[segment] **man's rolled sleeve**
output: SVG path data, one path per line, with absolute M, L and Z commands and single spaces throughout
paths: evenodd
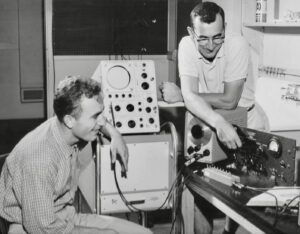
M 187 37 L 182 38 L 182 39 L 179 44 L 178 53 L 178 65 L 179 73 L 180 77 L 185 76 L 198 77 L 198 72 L 196 63 L 195 58 L 197 58 L 195 54 L 196 52 L 197 54 L 197 50 L 191 38 L 187 36 Z

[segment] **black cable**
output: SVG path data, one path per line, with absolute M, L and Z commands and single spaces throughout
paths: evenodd
M 271 189 L 269 188 L 255 188 L 250 186 L 246 186 L 244 187 L 250 190 L 259 191 L 264 191 L 264 193 L 265 193 L 275 198 L 275 216 L 273 224 L 273 226 L 275 226 L 278 220 L 278 216 L 279 208 L 278 201 L 277 197 L 273 194 L 267 191 L 264 190 Z
M 175 216 L 172 222 L 170 233 L 172 232 L 176 221 L 178 216 L 180 215 L 180 227 L 184 234 L 184 220 L 181 211 L 181 196 L 185 182 L 188 178 L 187 176 L 182 182 L 178 179 L 182 179 L 182 170 L 184 169 L 184 165 L 178 172 L 176 177 L 173 183 L 165 200 L 162 204 L 162 205 L 155 209 L 150 211 L 157 211 L 161 209 L 171 197 L 171 196 L 176 185 L 178 184 L 179 196 L 178 195 L 179 199 L 178 205 L 174 208 L 175 210 Z M 130 203 L 125 197 L 122 191 L 121 190 L 117 179 L 115 166 L 113 166 L 114 176 L 116 186 L 119 194 L 122 200 L 127 207 L 131 212 L 147 212 L 151 210 L 145 210 L 138 208 Z
M 138 208 L 130 203 L 125 197 L 119 186 L 119 185 L 116 174 L 115 166 L 113 167 L 115 183 L 119 194 L 122 200 L 131 212 L 141 211 L 142 212 L 146 212 L 150 210 L 145 210 Z M 171 187 L 165 200 L 162 204 L 162 205 L 155 209 L 150 211 L 156 211 L 161 209 L 166 203 L 170 198 L 175 187 L 175 186 L 178 182 L 177 181 L 179 177 L 180 179 L 181 174 L 181 170 L 180 170 L 177 175 Z
M 177 219 L 178 213 L 182 213 L 180 211 L 180 207 L 182 206 L 178 205 L 175 207 L 175 216 L 172 222 L 171 229 L 170 230 L 170 234 L 171 234 L 173 230 Z M 184 184 L 182 183 L 181 182 L 180 187 L 183 187 Z M 180 220 L 182 221 L 184 220 Z M 181 223 L 183 222 L 179 222 Z M 179 187 L 178 188 L 179 190 Z
M 131 205 L 126 199 L 120 189 L 117 179 L 116 175 L 115 164 L 113 167 L 115 182 L 118 192 L 122 200 L 131 212 L 133 212 L 136 210 L 132 209 Z
M 280 217 L 287 209 L 292 203 L 292 202 L 298 198 L 300 198 L 300 195 L 296 195 L 298 196 L 293 197 L 284 207 L 279 214 Z
M 172 222 L 171 228 L 170 230 L 170 234 L 172 233 L 174 226 L 174 225 L 176 221 L 179 209 L 178 209 L 180 206 L 180 199 L 181 195 L 179 196 L 178 197 L 177 205 L 176 203 L 174 208 L 175 210 L 175 216 Z M 177 194 L 181 194 L 181 189 L 182 191 L 181 187 L 183 187 L 183 183 L 180 183 L 177 188 L 178 188 L 178 190 Z
M 273 226 L 275 226 L 278 220 L 278 214 L 279 210 L 278 201 L 277 197 L 273 194 L 266 191 L 265 192 L 265 193 L 270 195 L 274 197 L 275 199 L 275 216 L 273 224 Z
M 184 180 L 183 182 L 179 181 L 179 177 L 181 180 L 182 174 L 182 170 L 184 169 L 184 165 L 177 173 L 177 175 L 169 191 L 165 200 L 162 204 L 162 205 L 157 208 L 153 210 L 146 210 L 140 209 L 133 205 L 126 199 L 123 193 L 120 188 L 116 174 L 115 165 L 114 163 L 113 167 L 115 183 L 119 194 L 122 200 L 127 207 L 131 212 L 135 212 L 139 211 L 140 212 L 157 211 L 161 209 L 168 201 L 172 196 L 175 188 L 180 186 L 180 184 L 182 188 L 184 184 Z M 176 129 L 175 127 L 172 123 L 168 122 L 163 124 L 161 127 L 162 128 L 167 124 L 169 124 L 172 135 L 173 146 L 174 156 L 177 161 L 177 144 Z M 180 212 L 180 205 L 176 207 L 176 200 L 174 203 L 175 215 L 174 219 L 172 223 L 172 227 L 171 232 L 172 230 L 178 214 L 178 209 Z M 181 212 L 180 215 L 182 222 L 180 223 L 184 223 L 183 220 Z
M 180 217 L 180 229 L 181 229 L 180 233 L 185 234 L 184 223 L 183 214 L 182 216 L 181 208 L 181 204 L 183 188 L 185 184 L 185 182 L 189 176 L 188 176 L 179 184 L 178 189 L 178 201 L 179 201 L 177 206 L 176 207 L 174 221 L 173 219 L 170 231 L 170 234 L 171 234 L 173 230 L 178 216 Z M 183 168 L 182 166 L 181 171 Z

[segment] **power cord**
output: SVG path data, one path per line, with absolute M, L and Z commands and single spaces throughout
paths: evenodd
M 167 126 L 168 126 L 171 132 L 172 142 L 173 144 L 171 156 L 175 158 L 175 163 L 177 160 L 177 152 L 178 138 L 176 129 L 173 123 L 171 122 L 165 122 L 162 126 L 161 124 L 161 129 Z M 138 208 L 126 199 L 123 193 L 120 188 L 116 174 L 115 165 L 113 165 L 112 168 L 114 172 L 114 177 L 116 186 L 119 194 L 121 198 L 124 203 L 128 208 L 131 212 L 139 211 L 144 212 L 148 211 L 150 210 L 145 210 Z M 176 184 L 178 183 L 178 178 L 180 178 L 181 174 L 179 171 L 172 185 L 164 202 L 157 208 L 152 211 L 155 211 L 160 210 L 167 202 L 172 196 L 171 196 Z M 176 170 L 176 165 L 175 168 Z
M 183 191 L 184 181 L 180 181 L 182 180 L 182 172 L 184 167 L 180 167 L 182 168 L 177 172 L 177 174 L 165 200 L 164 201 L 159 207 L 152 210 L 150 211 L 157 211 L 164 207 L 170 198 L 172 198 L 176 188 L 177 186 L 178 192 L 177 191 L 178 197 L 181 197 L 182 191 Z M 177 132 L 175 126 L 172 122 L 166 122 L 160 126 L 162 130 L 164 128 L 168 126 L 171 132 L 172 142 L 172 150 L 171 157 L 173 157 L 175 161 L 175 165 L 174 169 L 176 172 L 177 168 L 177 157 L 178 143 L 178 139 Z M 122 200 L 127 207 L 131 212 L 147 212 L 151 210 L 144 210 L 139 208 L 132 204 L 132 202 L 128 201 L 120 188 L 116 174 L 115 164 L 114 166 L 113 164 L 114 177 L 116 186 L 119 194 Z M 181 211 L 181 199 L 178 200 L 180 201 L 175 201 L 174 204 L 175 215 L 173 218 L 172 224 L 170 232 L 171 233 L 174 227 L 177 217 L 180 216 L 180 222 L 184 227 L 184 223 Z M 183 230 L 185 229 L 181 227 L 182 231 Z
M 279 216 L 283 215 L 293 202 L 298 198 L 300 198 L 300 195 L 296 195 L 298 196 L 294 196 L 291 200 L 290 199 L 288 203 L 284 205 L 282 210 L 280 211 Z
M 267 190 L 271 188 L 258 188 L 244 185 L 243 188 L 248 189 L 254 191 L 262 191 L 267 194 L 273 197 L 274 197 L 275 201 L 275 216 L 273 224 L 273 226 L 275 226 L 278 220 L 279 208 L 278 202 L 278 198 L 273 194 L 267 191 Z
M 146 212 L 151 210 L 145 210 L 138 208 L 131 203 L 133 202 L 128 201 L 125 197 L 123 193 L 120 188 L 116 174 L 115 166 L 113 166 L 114 176 L 116 186 L 119 194 L 121 198 L 124 203 L 128 208 L 131 212 L 137 212 L 135 211 Z M 162 204 L 159 207 L 152 210 L 150 211 L 155 211 L 159 210 L 164 207 L 164 206 L 171 197 L 176 184 L 178 183 L 178 179 L 180 178 L 181 174 L 182 173 L 178 173 L 178 174 L 175 179 L 170 189 L 166 198 Z

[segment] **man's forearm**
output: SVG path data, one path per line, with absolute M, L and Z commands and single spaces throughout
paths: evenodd
M 215 109 L 222 109 L 231 110 L 236 108 L 238 103 L 237 100 L 230 99 L 226 97 L 223 93 L 199 93 L 199 96 L 202 98 Z
M 215 127 L 217 122 L 224 117 L 221 116 L 221 115 L 214 111 L 211 105 L 203 98 L 198 94 L 193 94 L 184 98 L 185 104 L 188 110 L 201 119 L 210 125 L 210 126 Z

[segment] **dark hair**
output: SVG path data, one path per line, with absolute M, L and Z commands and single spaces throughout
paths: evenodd
M 193 24 L 195 17 L 200 16 L 200 18 L 201 22 L 208 23 L 208 24 L 216 21 L 216 15 L 219 14 L 221 15 L 223 22 L 223 27 L 225 27 L 225 16 L 224 11 L 220 6 L 213 2 L 204 2 L 196 5 L 193 9 L 190 14 L 191 25 L 193 26 Z
M 91 79 L 78 76 L 69 76 L 62 80 L 59 84 L 57 89 L 56 89 L 53 106 L 55 114 L 62 123 L 64 115 L 71 115 L 77 117 L 81 112 L 81 100 L 83 96 L 90 98 L 99 95 L 101 90 L 100 85 L 97 81 Z

